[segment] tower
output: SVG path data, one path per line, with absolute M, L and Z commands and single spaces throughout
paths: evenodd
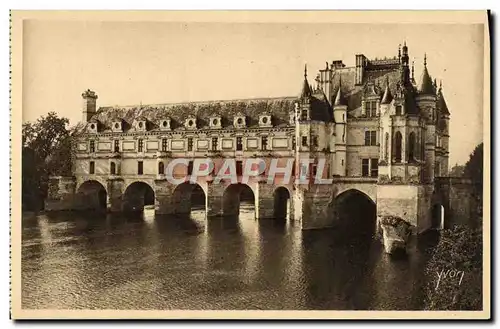
M 440 169 L 439 176 L 448 176 L 449 160 L 449 125 L 450 113 L 448 109 L 442 89 L 442 82 L 440 84 L 437 95 L 437 105 L 439 122 L 438 124 L 438 128 L 440 135 L 439 145 L 441 153 L 440 165 Z
M 342 176 L 346 176 L 347 161 L 346 157 L 347 147 L 347 103 L 344 97 L 342 90 L 342 83 L 341 76 L 339 76 L 339 84 L 338 88 L 333 105 L 334 116 L 335 124 L 335 148 L 336 152 L 335 161 L 335 174 Z
M 436 92 L 430 75 L 427 68 L 427 58 L 424 54 L 424 67 L 418 90 L 417 102 L 425 129 L 425 133 L 423 141 L 422 140 L 423 148 L 424 168 L 422 177 L 424 182 L 430 183 L 434 182 L 436 163 L 435 153 L 436 149 L 436 143 L 437 139 L 436 134 L 437 112 L 436 107 Z
M 83 102 L 82 105 L 82 112 L 83 116 L 82 118 L 82 122 L 88 122 L 92 116 L 96 113 L 96 101 L 98 97 L 97 94 L 89 89 L 86 90 L 86 91 L 82 93 Z

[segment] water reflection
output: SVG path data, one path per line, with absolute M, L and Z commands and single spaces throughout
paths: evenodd
M 349 239 L 340 230 L 324 230 L 302 231 L 299 223 L 288 220 L 255 220 L 253 204 L 243 202 L 239 216 L 206 219 L 203 207 L 194 209 L 188 217 L 156 216 L 150 212 L 122 215 L 95 213 L 66 213 L 32 216 L 27 215 L 23 218 L 22 257 L 22 302 L 24 308 L 135 309 L 419 309 L 421 305 L 422 270 L 427 259 L 425 239 L 413 243 L 409 257 L 405 259 L 393 259 L 385 255 L 380 244 L 372 239 L 356 240 Z

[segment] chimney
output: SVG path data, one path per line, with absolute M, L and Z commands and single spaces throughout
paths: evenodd
M 98 97 L 95 92 L 90 90 L 91 89 L 87 89 L 86 91 L 82 93 L 83 102 L 82 106 L 83 118 L 82 122 L 88 122 L 91 118 L 96 112 L 96 101 Z
M 342 60 L 334 60 L 332 63 L 332 68 L 336 69 L 340 69 L 345 67 L 345 65 Z
M 367 64 L 367 58 L 362 54 L 357 54 L 356 57 L 356 70 L 355 85 L 359 85 L 363 84 L 363 81 L 364 71 Z

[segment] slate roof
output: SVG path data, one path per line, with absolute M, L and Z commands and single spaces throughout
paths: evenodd
M 342 94 L 346 100 L 349 113 L 361 108 L 363 97 L 366 91 L 366 82 L 362 85 L 355 85 L 355 68 L 344 68 L 335 71 L 333 76 L 332 87 L 333 92 L 331 97 L 336 97 L 339 87 L 339 82 L 341 79 L 341 84 Z M 388 81 L 389 86 L 389 90 L 394 98 L 397 93 L 397 88 L 401 74 L 399 70 L 392 67 L 385 69 L 370 70 L 368 69 L 364 71 L 365 76 L 364 81 L 369 82 L 373 85 L 381 100 Z M 411 84 L 402 89 L 405 95 L 405 106 L 409 114 L 418 114 L 418 109 L 415 102 L 417 91 Z
M 194 116 L 197 118 L 197 128 L 205 128 L 209 126 L 209 118 L 215 116 L 222 116 L 222 128 L 232 128 L 234 118 L 241 113 L 247 117 L 247 127 L 258 127 L 259 115 L 267 113 L 271 116 L 273 126 L 289 126 L 290 114 L 294 111 L 295 107 L 294 103 L 299 99 L 296 97 L 283 97 L 278 98 L 247 99 L 241 100 L 215 101 L 182 103 L 168 104 L 160 104 L 136 106 L 114 107 L 100 107 L 97 112 L 92 118 L 98 120 L 101 126 L 100 132 L 111 132 L 111 127 L 113 122 L 122 120 L 122 124 L 124 131 L 134 131 L 133 124 L 135 120 L 146 118 L 149 130 L 154 130 L 159 129 L 160 120 L 170 118 L 171 120 L 171 126 L 173 130 L 184 130 L 184 124 L 187 118 Z

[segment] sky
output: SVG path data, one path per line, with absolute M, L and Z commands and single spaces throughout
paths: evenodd
M 308 65 L 309 81 L 313 85 L 317 71 L 324 68 L 327 61 L 342 60 L 348 67 L 355 64 L 355 54 L 363 54 L 370 59 L 397 56 L 398 44 L 407 42 L 411 62 L 415 60 L 415 78 L 419 81 L 423 66 L 424 53 L 427 53 L 427 66 L 431 76 L 443 81 L 443 91 L 451 114 L 450 125 L 450 166 L 465 163 L 475 146 L 482 142 L 483 106 L 483 26 L 470 24 L 373 24 L 287 23 L 217 23 L 149 22 L 26 20 L 23 27 L 23 122 L 35 120 L 51 111 L 69 119 L 72 125 L 82 119 L 82 92 L 90 88 L 98 94 L 98 106 L 146 104 L 266 97 L 294 96 L 299 95 L 303 78 L 304 63 Z

